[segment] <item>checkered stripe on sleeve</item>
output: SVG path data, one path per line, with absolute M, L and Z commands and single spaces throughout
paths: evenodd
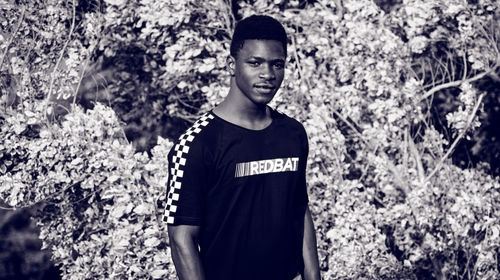
M 174 150 L 171 161 L 169 164 L 169 191 L 167 195 L 167 201 L 164 214 L 163 219 L 168 224 L 174 224 L 175 219 L 173 214 L 177 211 L 178 203 L 180 196 L 180 190 L 182 187 L 182 180 L 184 173 L 184 166 L 186 165 L 187 155 L 190 149 L 190 145 L 195 138 L 197 134 L 201 132 L 203 127 L 207 126 L 210 120 L 214 118 L 213 114 L 207 113 L 202 116 L 183 134 L 179 138 L 178 143 L 174 146 Z

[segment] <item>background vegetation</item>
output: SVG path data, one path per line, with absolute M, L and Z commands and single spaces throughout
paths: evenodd
M 308 178 L 311 206 L 317 228 L 321 268 L 324 279 L 500 279 L 500 176 L 498 131 L 500 68 L 500 2 L 492 0 L 396 0 L 392 1 L 346 0 L 242 0 L 238 1 L 112 0 L 23 1 L 5 0 L 0 1 L 0 198 L 3 202 L 0 227 L 3 237 L 0 245 L 11 254 L 37 248 L 36 234 L 65 279 L 174 279 L 165 227 L 159 220 L 165 188 L 166 156 L 172 140 L 201 114 L 222 100 L 229 82 L 225 66 L 232 27 L 239 18 L 256 13 L 270 14 L 284 23 L 290 38 L 286 80 L 272 106 L 303 122 L 310 139 Z M 30 279 L 41 279 L 48 268 L 46 256 L 39 253 L 20 261 L 2 261 L 0 278 L 8 279 L 19 273 Z M 29 216 L 33 217 L 38 227 L 19 222 Z M 13 238 L 21 233 L 28 238 Z

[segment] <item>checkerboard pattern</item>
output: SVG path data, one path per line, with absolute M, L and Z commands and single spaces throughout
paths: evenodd
M 174 214 L 177 210 L 177 203 L 179 199 L 180 190 L 182 186 L 182 180 L 184 173 L 183 167 L 186 165 L 186 156 L 188 153 L 190 148 L 190 144 L 194 139 L 197 134 L 201 132 L 203 127 L 207 126 L 214 117 L 211 113 L 206 113 L 199 118 L 185 133 L 180 136 L 178 142 L 174 147 L 174 152 L 170 163 L 169 164 L 169 190 L 167 196 L 167 201 L 164 214 L 163 219 L 168 224 L 174 224 Z

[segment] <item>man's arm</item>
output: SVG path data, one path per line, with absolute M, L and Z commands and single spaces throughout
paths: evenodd
M 183 225 L 173 226 L 169 224 L 168 231 L 172 257 L 176 270 L 178 276 L 180 280 L 204 280 L 205 278 L 203 268 L 199 254 L 198 245 L 198 237 L 200 229 L 200 226 Z
M 310 211 L 308 205 L 305 210 L 304 219 L 304 223 L 303 246 L 302 251 L 304 263 L 304 271 L 303 280 L 321 280 L 319 265 L 317 249 L 317 245 L 315 231 Z

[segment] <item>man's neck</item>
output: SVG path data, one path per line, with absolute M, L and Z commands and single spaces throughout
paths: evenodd
M 219 104 L 214 110 L 214 113 L 225 120 L 235 124 L 249 129 L 256 130 L 264 129 L 266 127 L 272 122 L 271 111 L 265 104 L 255 104 L 247 100 L 241 100 L 238 98 L 234 98 L 230 92 L 224 101 Z

